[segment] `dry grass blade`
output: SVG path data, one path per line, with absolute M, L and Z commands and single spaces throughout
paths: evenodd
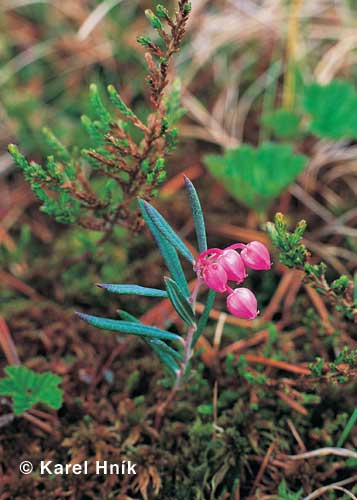
M 106 0 L 99 4 L 91 13 L 85 20 L 80 27 L 77 33 L 78 40 L 85 40 L 95 28 L 101 21 L 110 11 L 113 8 L 124 0 Z
M 325 447 L 315 450 L 295 455 L 289 455 L 288 458 L 292 460 L 299 460 L 317 457 L 330 455 L 334 455 L 349 458 L 353 458 L 357 459 L 357 452 L 345 448 L 335 447 Z
M 335 489 L 342 491 L 353 499 L 356 500 L 356 497 L 346 489 L 342 488 L 343 485 L 346 485 L 357 481 L 357 475 L 355 475 L 347 479 L 337 482 L 331 484 L 326 486 L 323 486 L 319 488 L 307 496 L 302 499 L 305 500 L 312 500 L 331 490 L 337 490 Z

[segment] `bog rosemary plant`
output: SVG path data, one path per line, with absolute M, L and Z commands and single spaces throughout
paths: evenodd
M 28 161 L 15 145 L 9 145 L 9 151 L 17 165 L 21 168 L 32 189 L 42 203 L 42 210 L 62 223 L 76 223 L 85 228 L 111 234 L 114 225 L 119 224 L 136 232 L 142 223 L 136 203 L 137 196 L 149 200 L 156 196 L 159 187 L 166 177 L 166 158 L 175 146 L 177 135 L 175 124 L 184 112 L 180 107 L 180 92 L 178 84 L 171 85 L 170 91 L 166 92 L 169 85 L 169 70 L 174 55 L 180 48 L 191 7 L 189 0 L 179 0 L 177 12 L 172 16 L 161 4 L 156 7 L 156 13 L 146 10 L 146 16 L 156 34 L 155 41 L 148 36 L 138 36 L 138 43 L 146 49 L 145 59 L 147 64 L 148 74 L 146 78 L 149 87 L 151 110 L 145 120 L 140 119 L 132 108 L 127 105 L 116 88 L 112 84 L 107 87 L 107 97 L 111 102 L 111 108 L 105 105 L 96 85 L 90 85 L 89 102 L 92 116 L 82 116 L 82 124 L 89 135 L 89 147 L 80 151 L 75 147 L 69 150 L 47 127 L 43 131 L 43 136 L 52 152 L 44 165 Z M 99 175 L 106 182 L 96 183 L 87 175 L 88 167 Z
M 244 319 L 253 319 L 258 315 L 257 300 L 252 291 L 244 287 L 230 288 L 232 283 L 241 285 L 247 276 L 247 270 L 269 270 L 271 265 L 269 252 L 261 242 L 255 241 L 247 244 L 236 243 L 224 249 L 208 248 L 204 219 L 198 195 L 191 181 L 185 176 L 185 181 L 197 237 L 198 257 L 195 259 L 190 250 L 158 211 L 149 203 L 143 200 L 138 200 L 143 217 L 157 244 L 171 275 L 164 278 L 165 290 L 149 288 L 131 284 L 100 284 L 99 286 L 112 293 L 141 295 L 169 299 L 174 309 L 184 322 L 187 329 L 185 337 L 156 327 L 146 325 L 126 311 L 120 311 L 121 320 L 110 319 L 79 313 L 80 317 L 91 325 L 103 329 L 121 333 L 138 335 L 149 345 L 160 359 L 174 375 L 175 379 L 173 388 L 168 399 L 160 408 L 159 413 L 166 407 L 182 384 L 185 376 L 189 371 L 190 361 L 195 346 L 206 325 L 210 311 L 213 306 L 216 293 L 227 294 L 227 307 L 231 314 Z M 186 259 L 192 266 L 197 278 L 191 292 L 178 255 Z M 209 290 L 203 314 L 197 319 L 195 308 L 197 296 L 205 285 Z M 173 341 L 173 347 L 167 343 Z

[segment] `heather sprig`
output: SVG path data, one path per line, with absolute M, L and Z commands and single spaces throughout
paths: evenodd
M 77 224 L 88 229 L 103 232 L 103 238 L 109 237 L 115 225 L 121 225 L 136 233 L 141 228 L 142 222 L 136 203 L 137 197 L 150 201 L 157 195 L 159 187 L 166 177 L 166 158 L 175 147 L 178 133 L 175 125 L 183 113 L 180 103 L 180 88 L 178 82 L 173 82 L 169 89 L 169 69 L 175 54 L 180 48 L 190 10 L 190 3 L 185 0 L 179 0 L 177 12 L 172 16 L 163 6 L 157 6 L 156 14 L 147 9 L 146 16 L 161 41 L 157 43 L 147 35 L 139 36 L 138 41 L 146 50 L 145 58 L 148 72 L 146 80 L 150 90 L 150 111 L 146 119 L 142 120 L 128 104 L 114 85 L 108 85 L 106 96 L 95 84 L 89 85 L 89 116 L 84 115 L 81 120 L 89 138 L 87 147 L 80 150 L 78 147 L 68 148 L 47 128 L 43 128 L 43 139 L 52 153 L 43 165 L 27 160 L 15 144 L 9 145 L 9 151 L 15 162 L 22 170 L 27 181 L 42 204 L 42 210 L 62 223 Z M 94 182 L 100 178 L 106 182 Z
M 347 275 L 342 275 L 330 283 L 326 277 L 327 265 L 323 262 L 314 264 L 309 261 L 310 253 L 302 241 L 303 236 L 307 226 L 306 221 L 302 220 L 299 222 L 293 232 L 288 232 L 288 224 L 286 219 L 282 213 L 276 213 L 274 223 L 268 222 L 266 228 L 271 240 L 280 252 L 279 257 L 280 262 L 290 268 L 294 268 L 303 271 L 305 281 L 313 286 L 321 295 L 325 296 L 336 310 L 342 312 L 343 315 L 349 319 L 357 321 L 357 278 L 354 283 Z

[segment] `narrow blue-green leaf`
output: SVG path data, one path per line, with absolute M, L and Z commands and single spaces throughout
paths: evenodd
M 123 310 L 117 310 L 118 315 L 124 320 L 127 321 L 141 324 L 140 320 L 129 313 Z
M 196 190 L 194 186 L 188 177 L 184 176 L 186 187 L 188 191 L 189 199 L 195 227 L 199 252 L 201 253 L 207 250 L 207 239 L 204 218 L 203 213 L 198 195 Z
M 175 281 L 170 278 L 166 277 L 165 282 L 166 287 L 168 296 L 174 308 L 179 315 L 185 322 L 189 326 L 195 325 L 195 318 L 193 310 L 191 305 L 186 298 L 182 293 L 179 287 Z
M 176 375 L 179 367 L 175 360 L 182 362 L 183 358 L 181 354 L 174 349 L 169 346 L 162 340 L 143 337 L 143 340 L 152 348 L 154 352 L 163 363 Z M 136 323 L 140 323 L 140 321 L 129 313 L 119 309 L 118 313 L 123 319 L 127 321 Z
M 115 320 L 81 313 L 77 313 L 79 317 L 91 325 L 101 329 L 124 333 L 165 340 L 182 341 L 181 337 L 176 334 L 154 327 L 128 321 Z
M 149 343 L 149 344 L 155 353 L 162 362 L 163 362 L 176 376 L 179 371 L 179 367 L 175 360 L 171 355 L 166 352 L 162 350 L 157 345 Z
M 207 323 L 209 316 L 211 310 L 214 304 L 215 299 L 216 295 L 216 292 L 210 289 L 208 295 L 205 306 L 205 308 L 198 322 L 197 329 L 193 337 L 192 347 L 194 347 Z
M 152 347 L 152 345 L 154 345 L 158 348 L 159 348 L 163 351 L 172 356 L 176 359 L 181 362 L 183 361 L 183 357 L 181 353 L 177 351 L 170 346 L 165 343 L 165 342 L 158 339 L 149 339 L 148 341 Z
M 176 248 L 178 252 L 182 254 L 189 262 L 194 263 L 194 258 L 192 254 L 187 247 L 180 238 L 163 217 L 149 202 L 143 201 L 145 207 L 149 217 L 155 226 L 166 239 Z
M 188 297 L 190 292 L 188 286 L 183 270 L 182 266 L 175 249 L 162 235 L 156 227 L 149 216 L 145 207 L 143 200 L 139 200 L 139 204 L 143 217 L 151 232 L 157 244 L 169 270 L 172 276 L 186 297 Z
M 158 297 L 165 298 L 167 297 L 167 292 L 163 290 L 145 287 L 139 285 L 127 284 L 98 284 L 98 286 L 107 290 L 108 291 L 113 293 L 126 295 L 129 294 L 144 296 Z

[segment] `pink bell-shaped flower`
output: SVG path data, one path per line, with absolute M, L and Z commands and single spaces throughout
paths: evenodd
M 215 262 L 207 262 L 203 270 L 202 275 L 203 278 L 208 287 L 214 290 L 214 291 L 222 293 L 222 292 L 226 291 L 227 283 L 227 274 L 223 266 Z
M 242 259 L 238 252 L 230 248 L 224 250 L 222 254 L 218 257 L 217 262 L 223 267 L 226 272 L 228 280 L 236 281 L 238 284 L 242 283 L 247 276 L 246 270 Z
M 253 320 L 251 319 L 255 319 L 259 312 L 257 308 L 257 300 L 254 294 L 248 289 L 242 287 L 234 290 L 228 295 L 227 300 L 227 307 L 230 313 L 235 316 L 239 318 Z
M 266 246 L 262 243 L 258 241 L 254 241 L 247 244 L 241 253 L 241 257 L 245 265 L 250 268 L 254 270 L 270 270 L 271 266 L 270 254 Z

